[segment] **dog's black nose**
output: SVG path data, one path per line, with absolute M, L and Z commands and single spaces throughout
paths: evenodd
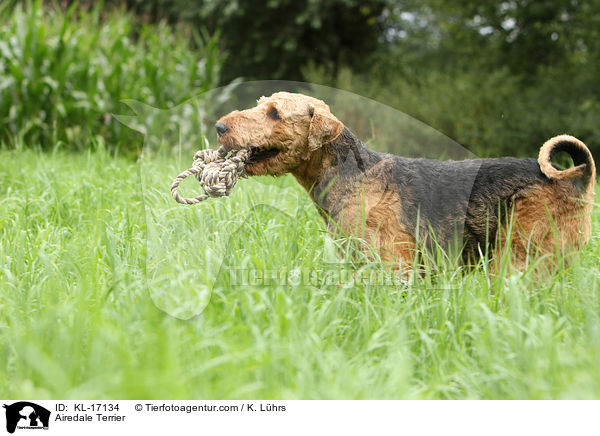
M 217 122 L 215 125 L 216 130 L 219 137 L 223 136 L 228 130 L 227 126 L 223 123 L 221 122 Z

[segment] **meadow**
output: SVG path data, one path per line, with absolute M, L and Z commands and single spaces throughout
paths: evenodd
M 166 202 L 174 167 L 168 160 L 153 160 L 144 186 L 141 182 L 141 163 L 120 157 L 97 144 L 85 153 L 4 149 L 0 153 L 0 357 L 0 398 L 306 398 L 598 398 L 600 394 L 600 284 L 597 260 L 600 255 L 599 213 L 595 209 L 593 238 L 574 265 L 542 280 L 529 272 L 491 279 L 483 268 L 463 272 L 447 266 L 405 283 L 354 281 L 352 275 L 331 281 L 324 273 L 311 280 L 252 281 L 232 284 L 229 274 L 215 273 L 211 302 L 196 316 L 175 317 L 159 309 L 151 292 L 169 293 L 181 286 L 181 273 L 158 278 L 147 273 L 151 237 L 147 233 L 147 199 Z M 192 243 L 172 261 L 189 273 L 189 283 L 204 283 L 206 246 L 227 269 L 278 271 L 329 271 L 345 264 L 306 193 L 288 176 L 277 179 L 250 179 L 240 182 L 229 199 L 212 200 L 190 209 L 174 204 L 181 221 L 163 221 L 159 240 L 168 241 L 176 232 Z M 381 271 L 379 263 L 370 261 L 354 271 Z
M 121 9 L 103 9 L 100 2 L 82 2 L 67 9 L 40 1 L 0 3 L 0 397 L 20 399 L 134 399 L 279 399 L 447 399 L 600 398 L 600 209 L 594 208 L 592 240 L 572 265 L 542 277 L 530 270 L 490 276 L 484 264 L 467 271 L 450 262 L 426 266 L 424 274 L 402 282 L 374 259 L 356 258 L 352 250 L 339 250 L 342 241 L 331 238 L 310 199 L 291 176 L 242 180 L 230 197 L 187 208 L 174 203 L 168 193 L 173 176 L 190 164 L 191 153 L 140 155 L 141 135 L 128 127 L 135 117 L 121 102 L 126 99 L 173 110 L 149 120 L 161 128 L 186 125 L 197 135 L 205 135 L 203 115 L 179 104 L 220 85 L 226 55 L 219 46 L 219 35 L 169 24 L 146 22 Z M 567 130 L 597 148 L 596 99 L 556 105 L 543 85 L 522 95 L 522 84 L 499 75 L 465 74 L 460 82 L 443 72 L 422 75 L 423 85 L 399 78 L 388 78 L 386 85 L 345 69 L 332 78 L 315 69 L 305 72 L 305 79 L 376 97 L 429 123 L 479 155 L 532 154 L 544 139 Z M 184 195 L 197 191 L 193 181 L 186 181 Z M 112 114 L 125 114 L 120 123 Z

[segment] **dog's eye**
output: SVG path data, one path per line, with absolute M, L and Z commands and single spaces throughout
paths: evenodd
M 278 112 L 276 108 L 274 107 L 273 107 L 269 110 L 268 115 L 269 117 L 274 120 L 280 120 L 280 117 Z

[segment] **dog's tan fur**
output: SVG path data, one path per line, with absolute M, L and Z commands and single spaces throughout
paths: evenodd
M 294 174 L 301 178 L 305 187 L 319 174 L 312 174 L 320 168 L 309 165 L 310 157 L 315 158 L 323 144 L 332 140 L 342 132 L 343 125 L 330 111 L 328 106 L 323 101 L 307 96 L 300 98 L 295 94 L 281 92 L 268 97 L 263 97 L 259 99 L 256 107 L 242 111 L 235 111 L 218 120 L 228 126 L 229 132 L 220 140 L 223 145 L 231 149 L 237 149 L 249 145 L 257 145 L 280 149 L 282 153 L 266 162 L 247 165 L 246 172 L 250 175 L 281 175 L 294 170 Z M 274 109 L 278 112 L 279 120 L 272 119 L 268 114 Z
M 397 212 L 402 209 L 402 202 L 397 191 L 381 183 L 381 180 L 376 177 L 376 171 L 366 175 L 365 179 L 345 201 L 345 205 L 336 223 L 330 226 L 331 231 L 339 228 L 347 235 L 358 237 L 377 249 L 381 258 L 384 262 L 392 264 L 394 268 L 405 270 L 411 267 L 412 261 L 416 252 L 416 243 L 415 238 L 401 222 Z M 366 251 L 370 247 L 364 247 Z
M 309 193 L 332 229 L 340 229 L 346 233 L 363 239 L 379 250 L 382 259 L 404 266 L 410 265 L 416 252 L 416 241 L 422 231 L 406 224 L 418 217 L 409 215 L 403 204 L 410 192 L 398 192 L 398 185 L 388 182 L 390 160 L 386 158 L 366 169 L 360 177 L 353 176 L 351 183 L 341 183 L 331 190 L 315 188 L 326 181 L 346 178 L 346 173 L 340 170 L 339 155 L 328 146 L 344 131 L 344 125 L 332 113 L 323 101 L 305 95 L 281 92 L 259 99 L 256 107 L 231 113 L 218 120 L 227 127 L 227 132 L 219 137 L 221 144 L 230 149 L 252 146 L 278 150 L 279 154 L 245 165 L 248 175 L 281 175 L 290 172 Z M 547 178 L 544 183 L 519 190 L 512 200 L 512 252 L 514 262 L 522 267 L 529 253 L 554 253 L 557 241 L 564 252 L 577 250 L 589 240 L 591 229 L 590 215 L 594 193 L 595 169 L 589 150 L 582 142 L 570 136 L 563 135 L 547 141 L 541 149 L 539 157 L 540 169 Z M 576 144 L 586 163 L 561 171 L 552 166 L 551 159 L 557 145 L 566 142 Z M 485 210 L 475 204 L 470 225 L 485 229 L 487 216 Z M 500 243 L 496 248 L 497 252 L 506 241 L 509 224 L 503 222 L 497 234 Z M 587 180 L 582 194 L 571 181 L 583 177 Z M 321 206 L 320 197 L 327 191 L 327 207 Z
M 583 247 L 589 241 L 591 234 L 591 222 L 589 218 L 591 211 L 592 203 L 578 200 L 573 189 L 569 189 L 569 185 L 561 183 L 550 187 L 535 186 L 528 189 L 525 195 L 515 201 L 512 219 L 504 225 L 499 234 L 499 242 L 496 246 L 495 259 L 499 258 L 508 238 L 511 238 L 511 260 L 513 265 L 522 266 L 526 263 L 528 256 L 541 256 L 558 252 L 563 256 L 568 256 Z

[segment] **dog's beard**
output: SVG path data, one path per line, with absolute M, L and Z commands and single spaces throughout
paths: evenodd
M 278 175 L 286 172 L 283 168 L 282 163 L 283 151 L 274 147 L 262 146 L 251 146 L 249 148 L 249 156 L 245 166 L 246 173 L 250 175 L 264 175 L 268 174 L 273 175 Z
M 265 161 L 268 161 L 279 154 L 281 150 L 274 148 L 263 147 L 255 146 L 249 146 L 250 151 L 248 161 L 248 163 L 257 163 Z
M 228 151 L 232 151 L 247 148 L 250 152 L 245 165 L 245 171 L 248 176 L 266 175 L 279 176 L 291 171 L 298 165 L 301 160 L 300 154 L 293 150 L 288 149 L 286 150 L 273 146 L 267 145 L 253 145 L 253 141 L 249 140 L 241 144 L 235 135 L 226 135 L 226 136 L 218 138 L 218 142 Z
M 286 172 L 282 165 L 277 161 L 277 156 L 263 160 L 257 161 L 253 161 L 249 160 L 245 165 L 245 170 L 247 174 L 252 176 L 257 175 L 278 175 L 282 174 Z
M 288 157 L 282 152 L 280 152 L 275 155 L 261 160 L 255 161 L 251 159 L 248 160 L 245 166 L 245 170 L 247 174 L 252 176 L 257 175 L 264 175 L 279 176 L 291 171 L 292 166 Z

